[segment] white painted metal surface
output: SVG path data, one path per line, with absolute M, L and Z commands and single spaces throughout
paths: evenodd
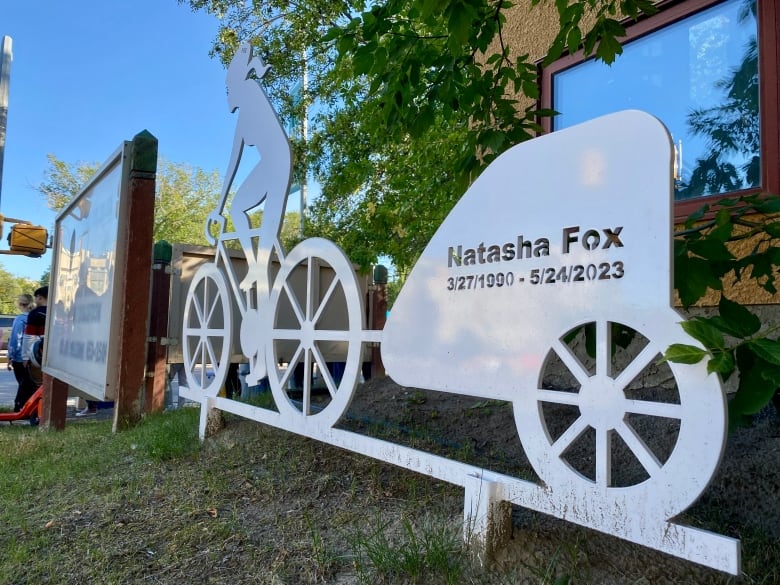
M 661 122 L 641 112 L 622 112 L 516 146 L 497 159 L 470 188 L 436 233 L 406 282 L 383 332 L 364 330 L 362 300 L 351 263 L 336 245 L 323 239 L 307 239 L 285 256 L 278 239 L 279 225 L 289 183 L 289 165 L 264 164 L 262 144 L 260 164 L 249 173 L 257 198 L 242 191 L 242 209 L 231 209 L 236 233 L 224 233 L 225 220 L 212 215 L 210 225 L 220 225 L 214 262 L 199 269 L 187 298 L 183 341 L 190 389 L 181 395 L 202 402 L 201 437 L 205 435 L 209 411 L 218 408 L 465 487 L 464 523 L 478 542 L 502 532 L 501 502 L 512 502 L 734 574 L 739 571 L 739 541 L 670 522 L 702 493 L 721 459 L 726 433 L 725 400 L 719 381 L 701 366 L 670 366 L 676 385 L 671 399 L 634 395 L 635 380 L 672 343 L 694 343 L 679 326 L 680 316 L 671 307 L 671 142 Z M 541 482 L 536 483 L 493 473 L 423 452 L 333 428 L 349 404 L 357 384 L 362 345 L 381 340 L 384 365 L 395 380 L 404 385 L 505 400 L 513 403 L 520 439 Z M 241 315 L 241 349 L 250 363 L 250 381 L 268 376 L 278 413 L 217 396 L 230 360 L 230 299 L 236 299 Z M 230 105 L 250 113 L 239 118 L 236 136 L 277 135 L 281 127 L 260 86 L 247 77 L 252 68 L 267 67 L 242 46 L 230 67 L 227 84 L 241 84 L 240 99 L 264 100 L 264 107 L 251 107 L 231 96 Z M 627 329 L 646 342 L 636 354 L 617 359 L 611 336 Z M 660 421 L 671 422 L 677 435 L 662 455 L 644 433 Z M 265 225 L 256 231 L 239 221 L 248 201 L 266 198 Z M 577 353 L 568 337 L 588 323 L 596 339 L 593 360 Z M 619 483 L 614 454 L 618 439 L 641 473 Z M 588 434 L 592 474 L 575 467 L 566 454 Z M 549 364 L 557 359 L 571 375 L 573 387 L 554 387 L 544 381 Z M 225 242 L 239 240 L 249 263 L 245 276 L 233 270 Z M 562 427 L 553 406 L 575 411 Z M 225 195 L 240 160 L 233 149 Z M 337 374 L 324 349 L 345 364 Z M 324 279 L 319 267 L 328 266 L 330 276 Z M 633 418 L 644 417 L 641 433 Z

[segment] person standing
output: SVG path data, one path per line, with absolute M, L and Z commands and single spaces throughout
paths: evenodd
M 27 322 L 24 330 L 22 356 L 24 363 L 28 370 L 28 374 L 34 382 L 35 378 L 32 374 L 32 368 L 34 367 L 38 369 L 42 366 L 40 356 L 35 355 L 36 349 L 36 341 L 41 340 L 45 333 L 47 308 L 48 286 L 44 286 L 37 289 L 34 293 L 35 308 L 30 311 L 27 318 Z
M 34 384 L 28 375 L 24 364 L 22 348 L 24 331 L 27 321 L 28 314 L 33 307 L 33 297 L 28 294 L 23 294 L 18 297 L 16 302 L 17 308 L 20 312 L 14 319 L 8 343 L 7 368 L 13 370 L 17 384 L 17 392 L 14 402 L 14 411 L 19 412 L 28 398 L 35 392 Z

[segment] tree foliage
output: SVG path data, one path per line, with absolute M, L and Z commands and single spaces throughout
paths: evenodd
M 56 212 L 62 209 L 72 198 L 76 196 L 100 167 L 99 163 L 90 163 L 84 162 L 68 163 L 59 159 L 53 154 L 47 154 L 48 166 L 44 173 L 44 180 L 35 187 L 46 199 L 48 207 Z
M 208 172 L 185 164 L 176 164 L 162 159 L 158 164 L 154 221 L 154 237 L 155 241 L 164 240 L 173 243 L 205 244 L 204 229 L 206 218 L 211 210 L 216 206 L 222 182 L 219 172 L 215 171 Z
M 34 290 L 40 286 L 39 282 L 22 277 L 15 276 L 9 272 L 0 264 L 0 314 L 9 315 L 13 315 L 17 313 L 16 300 L 19 295 L 25 293 L 32 294 Z
M 206 245 L 204 226 L 207 215 L 216 206 L 221 186 L 221 178 L 217 171 L 207 172 L 201 169 L 160 159 L 158 163 L 154 224 L 154 240 L 166 240 L 170 242 Z M 47 156 L 50 164 L 44 174 L 44 180 L 36 189 L 46 197 L 49 207 L 55 211 L 60 210 L 81 191 L 100 166 L 96 163 L 68 163 L 51 154 Z
M 285 120 L 310 119 L 309 136 L 293 135 L 298 177 L 310 171 L 322 186 L 322 195 L 310 211 L 308 235 L 322 235 L 340 243 L 355 262 L 367 267 L 381 255 L 388 256 L 401 274 L 411 267 L 430 237 L 470 182 L 501 152 L 536 133 L 539 117 L 553 114 L 535 108 L 539 93 L 535 66 L 529 54 L 518 54 L 503 36 L 510 0 L 316 0 L 299 4 L 280 0 L 189 0 L 189 6 L 219 15 L 223 24 L 213 48 L 228 63 L 239 41 L 251 40 L 275 68 L 267 89 Z M 694 215 L 675 241 L 675 283 L 684 306 L 695 304 L 710 290 L 721 291 L 720 315 L 692 319 L 685 327 L 703 346 L 672 346 L 665 358 L 689 363 L 706 358 L 710 369 L 727 378 L 740 371 L 739 389 L 730 409 L 734 422 L 764 406 L 780 384 L 779 332 L 723 293 L 725 280 L 751 279 L 772 293 L 780 259 L 777 252 L 778 221 L 750 221 L 749 213 L 775 214 L 779 210 L 776 198 L 747 197 L 740 201 L 725 200 Z M 566 52 L 581 49 L 608 64 L 620 55 L 625 16 L 634 19 L 658 11 L 652 0 L 530 0 L 530 6 L 555 6 L 559 26 L 544 62 L 550 63 Z M 748 46 L 744 67 L 723 83 L 730 99 L 722 108 L 692 112 L 689 120 L 698 133 L 712 136 L 714 157 L 699 162 L 699 172 L 686 187 L 699 193 L 710 183 L 745 185 L 737 174 L 744 173 L 747 184 L 754 183 L 756 161 L 751 159 L 744 169 L 727 169 L 717 155 L 723 151 L 755 152 L 756 128 L 740 128 L 742 142 L 723 145 L 717 139 L 724 129 L 730 133 L 746 118 L 739 113 L 749 106 L 755 52 Z M 741 258 L 734 257 L 727 244 L 744 237 L 755 237 L 754 251 Z M 305 70 L 309 83 L 298 93 Z M 697 223 L 712 211 L 714 221 Z
M 514 3 L 504 0 L 390 0 L 367 2 L 360 0 L 316 0 L 312 2 L 217 0 L 188 0 L 192 9 L 212 12 L 223 22 L 212 49 L 227 64 L 240 41 L 251 40 L 274 68 L 266 77 L 268 90 L 283 119 L 293 123 L 307 117 L 310 124 L 306 138 L 295 132 L 292 137 L 298 178 L 310 171 L 322 187 L 322 194 L 311 210 L 306 233 L 327 236 L 341 244 L 353 260 L 366 268 L 380 256 L 388 256 L 401 273 L 412 266 L 422 248 L 465 189 L 487 163 L 509 147 L 534 135 L 541 112 L 533 105 L 539 96 L 535 63 L 529 55 L 516 53 L 504 38 L 506 15 Z M 617 38 L 625 33 L 619 15 L 635 17 L 656 11 L 650 0 L 586 0 L 579 2 L 533 0 L 531 4 L 554 4 L 559 13 L 560 31 L 551 49 L 550 58 L 580 47 L 610 63 L 621 50 Z
M 731 298 L 735 283 L 748 281 L 775 297 L 778 292 L 776 286 L 780 264 L 780 197 L 765 197 L 751 195 L 738 198 L 725 198 L 712 205 L 706 204 L 688 218 L 683 230 L 676 234 L 674 245 L 674 283 L 684 307 L 692 306 L 713 290 L 720 294 L 717 314 L 709 317 L 699 316 L 682 323 L 683 329 L 702 345 L 675 344 L 667 350 L 664 357 L 673 362 L 694 363 L 706 359 L 709 372 L 717 372 L 725 381 L 738 374 L 737 391 L 730 403 L 729 414 L 732 427 L 745 422 L 775 397 L 780 384 L 780 325 L 775 322 L 763 322 L 755 312 Z M 736 255 L 731 250 L 738 242 L 749 246 L 746 254 Z

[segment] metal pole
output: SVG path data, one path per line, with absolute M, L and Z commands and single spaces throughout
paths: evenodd
M 3 36 L 2 43 L 2 54 L 0 54 L 0 198 L 1 200 L 2 189 L 3 167 L 5 144 L 7 121 L 10 70 L 12 59 L 12 39 L 8 36 Z
M 307 56 L 304 48 L 303 57 L 303 70 L 301 96 L 303 103 L 302 128 L 302 140 L 305 148 L 307 141 L 308 127 L 306 98 L 307 86 Z M 308 170 L 306 165 L 304 165 L 303 174 L 301 178 L 300 193 L 300 236 L 302 240 L 305 236 L 304 232 L 306 202 L 307 196 L 307 190 Z

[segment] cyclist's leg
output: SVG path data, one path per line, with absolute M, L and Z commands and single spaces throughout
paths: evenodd
M 258 282 L 258 296 L 267 296 L 270 292 L 267 271 L 270 261 L 274 243 L 278 241 L 278 237 L 285 211 L 291 172 L 288 159 L 279 160 L 274 156 L 269 155 L 263 158 L 259 164 L 253 169 L 244 181 L 235 196 L 231 208 L 231 215 L 240 213 L 243 226 L 247 226 L 244 238 L 237 232 L 243 248 L 252 251 L 252 255 L 246 254 L 250 260 L 250 272 L 245 280 Z M 257 257 L 255 255 L 249 231 L 249 221 L 245 212 L 259 205 L 265 200 L 262 223 L 260 227 Z M 252 286 L 248 281 L 246 286 Z M 234 224 L 238 225 L 234 217 Z
M 233 198 L 230 209 L 230 215 L 237 236 L 247 261 L 249 271 L 246 278 L 242 282 L 240 286 L 244 289 L 251 288 L 256 277 L 256 268 L 257 261 L 251 235 L 252 227 L 247 212 L 262 203 L 265 192 L 257 179 L 252 175 L 257 175 L 258 168 L 256 167 L 238 189 Z

